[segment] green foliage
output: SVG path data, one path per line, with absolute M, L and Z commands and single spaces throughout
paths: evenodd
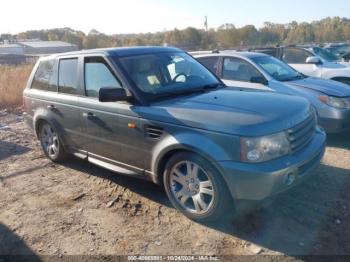
M 294 21 L 288 24 L 278 24 L 266 22 L 262 28 L 258 29 L 252 25 L 248 25 L 237 29 L 233 24 L 225 24 L 216 29 L 211 29 L 207 31 L 190 27 L 183 30 L 175 29 L 170 31 L 144 34 L 125 34 L 107 35 L 92 29 L 87 35 L 82 32 L 68 28 L 44 30 L 32 30 L 17 34 L 17 39 L 59 40 L 75 44 L 81 49 L 122 46 L 161 45 L 165 44 L 179 47 L 188 50 L 223 48 L 235 48 L 262 45 L 285 44 L 301 44 L 331 42 L 346 41 L 350 40 L 350 20 L 346 18 L 335 17 L 333 18 L 327 18 L 309 23 L 298 23 Z

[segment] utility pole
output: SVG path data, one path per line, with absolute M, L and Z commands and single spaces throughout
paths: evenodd
M 205 37 L 206 37 L 205 42 L 205 47 L 207 48 L 209 44 L 209 38 L 208 25 L 208 21 L 207 16 L 203 17 L 205 18 L 204 22 L 205 32 L 206 32 Z

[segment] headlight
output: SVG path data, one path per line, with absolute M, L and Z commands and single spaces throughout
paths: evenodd
M 279 133 L 267 136 L 261 137 L 241 138 L 241 160 L 245 162 L 250 162 L 254 163 L 263 162 L 277 158 L 285 155 L 290 152 L 290 143 L 285 132 Z
M 323 96 L 319 96 L 319 100 L 324 103 L 332 107 L 339 108 L 347 108 L 346 102 L 341 98 L 329 96 L 321 95 Z

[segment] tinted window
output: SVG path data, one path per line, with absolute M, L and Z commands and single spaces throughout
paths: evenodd
M 219 57 L 202 57 L 197 59 L 199 61 L 204 65 L 212 72 L 215 74 L 217 73 L 217 70 L 219 61 Z
M 252 80 L 252 78 L 257 77 L 261 77 L 261 75 L 252 65 L 245 61 L 241 59 L 235 58 L 226 58 L 224 59 L 223 72 L 223 79 L 248 82 Z
M 59 69 L 59 92 L 71 94 L 77 94 L 77 71 L 78 59 L 74 58 L 75 59 L 64 59 L 60 60 Z
M 54 60 L 47 60 L 40 62 L 40 63 L 34 77 L 32 84 L 32 88 L 35 89 L 50 91 L 57 91 L 57 87 L 54 82 L 53 76 L 54 68 Z
M 293 48 L 286 48 L 284 51 L 283 59 L 286 63 L 297 64 L 305 64 L 308 57 L 309 57 L 313 55 L 305 50 Z
M 84 66 L 85 70 L 85 85 L 86 95 L 92 97 L 98 97 L 99 89 L 102 87 L 106 87 L 121 88 L 120 84 L 107 65 L 103 58 L 86 58 Z

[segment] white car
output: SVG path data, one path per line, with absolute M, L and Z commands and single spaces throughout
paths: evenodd
M 289 47 L 280 47 L 264 48 L 254 49 L 254 51 L 271 55 L 287 63 L 295 69 L 305 75 L 310 76 L 334 80 L 345 83 L 350 85 L 350 63 L 346 62 L 338 61 L 332 54 L 321 48 L 317 47 L 287 46 Z

